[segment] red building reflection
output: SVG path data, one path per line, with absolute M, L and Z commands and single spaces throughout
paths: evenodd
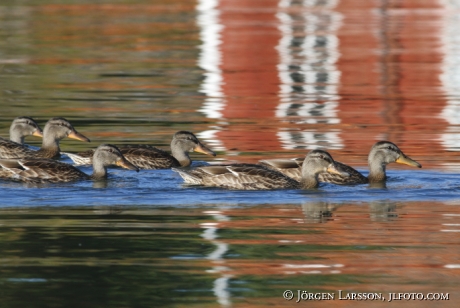
M 211 98 L 204 110 L 209 116 L 211 108 L 219 111 L 212 116 L 220 119 L 221 126 L 214 130 L 212 138 L 218 139 L 224 149 L 248 152 L 261 151 L 281 151 L 301 153 L 303 149 L 323 147 L 332 151 L 338 156 L 347 155 L 347 160 L 365 164 L 365 157 L 374 141 L 386 139 L 395 142 L 408 154 L 430 164 L 428 151 L 434 148 L 444 151 L 440 142 L 442 132 L 447 129 L 448 123 L 440 117 L 446 105 L 445 95 L 441 81 L 443 54 L 442 30 L 444 8 L 439 1 L 362 1 L 358 0 L 336 1 L 330 0 L 320 1 L 276 0 L 252 1 L 228 0 L 212 1 L 202 0 L 214 13 L 214 21 L 221 26 L 216 36 L 215 51 L 219 55 L 215 65 L 219 90 L 217 97 L 205 92 Z

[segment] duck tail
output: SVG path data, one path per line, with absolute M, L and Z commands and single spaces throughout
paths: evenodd
M 203 183 L 202 178 L 199 177 L 193 174 L 188 170 L 186 170 L 178 168 L 172 168 L 172 171 L 179 173 L 179 174 L 183 179 L 186 184 L 198 185 L 202 185 Z

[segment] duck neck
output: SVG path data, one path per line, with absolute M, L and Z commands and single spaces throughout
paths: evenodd
M 307 161 L 305 161 L 302 166 L 302 174 L 301 178 L 300 183 L 301 188 L 305 189 L 309 189 L 318 187 L 319 185 L 318 179 L 318 175 L 319 174 L 310 172 L 309 167 L 307 163 Z
M 374 162 L 369 162 L 369 173 L 368 178 L 370 183 L 386 182 L 386 164 L 380 161 L 372 161 Z
M 91 178 L 96 180 L 105 179 L 107 178 L 107 168 L 103 163 L 98 160 L 93 158 L 93 173 L 91 177 Z
M 171 148 L 172 156 L 179 162 L 182 167 L 186 167 L 190 166 L 191 162 L 192 162 L 189 156 L 188 152 L 187 152 L 176 147 L 172 145 Z
M 314 177 L 310 177 L 308 178 L 302 178 L 300 182 L 300 184 L 301 188 L 306 189 L 308 189 L 317 188 L 319 184 L 318 180 Z
M 53 138 L 43 138 L 41 149 L 38 151 L 40 156 L 46 158 L 52 158 L 59 157 L 60 153 L 59 140 L 57 140 Z
M 10 140 L 17 143 L 22 144 L 24 144 L 24 141 L 25 137 L 23 136 L 17 131 L 13 129 L 10 129 Z

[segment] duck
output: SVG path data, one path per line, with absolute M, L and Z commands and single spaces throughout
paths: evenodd
M 179 173 L 186 184 L 219 187 L 228 189 L 247 190 L 291 189 L 310 189 L 317 188 L 319 184 L 318 179 L 318 175 L 322 172 L 326 172 L 340 175 L 345 177 L 349 174 L 339 169 L 332 157 L 328 152 L 321 150 L 313 150 L 308 153 L 305 158 L 302 165 L 302 175 L 300 180 L 293 179 L 278 171 L 259 164 L 245 164 L 215 165 L 199 167 L 190 170 L 185 169 L 173 168 L 172 170 Z
M 163 150 L 150 145 L 127 145 L 119 146 L 120 150 L 128 161 L 142 169 L 166 169 L 182 167 L 187 167 L 191 165 L 192 161 L 188 153 L 193 151 L 216 157 L 216 153 L 201 143 L 193 133 L 188 131 L 178 131 L 173 136 L 171 143 L 171 154 Z M 90 165 L 94 151 L 93 149 L 85 152 L 75 153 L 62 152 L 66 155 L 77 165 Z
M 19 116 L 14 118 L 10 126 L 9 133 L 10 136 L 9 141 L 14 142 L 20 144 L 24 144 L 25 137 L 30 136 L 43 137 L 43 133 L 41 129 L 37 123 L 33 118 L 25 116 Z M 1 137 L 0 136 L 0 140 L 8 141 L 9 140 Z
M 386 169 L 386 165 L 393 163 L 405 164 L 413 167 L 422 168 L 421 164 L 410 158 L 402 152 L 397 145 L 389 141 L 379 141 L 373 145 L 368 156 L 369 174 L 367 177 L 362 174 L 353 168 L 340 162 L 336 162 L 337 166 L 348 174 L 348 176 L 341 176 L 340 174 L 320 173 L 318 176 L 319 181 L 331 183 L 338 185 L 349 185 L 375 183 L 383 183 L 387 181 Z M 262 160 L 259 163 L 265 166 L 279 171 L 295 179 L 299 179 L 301 167 L 300 158 L 284 159 Z
M 93 161 L 93 171 L 92 175 L 88 175 L 77 168 L 71 165 L 57 160 L 40 158 L 38 159 L 29 158 L 19 159 L 0 159 L 0 176 L 4 179 L 9 179 L 22 182 L 31 183 L 61 183 L 82 180 L 103 180 L 107 179 L 107 166 L 114 165 L 139 172 L 139 168 L 126 160 L 121 152 L 116 146 L 108 144 L 101 144 L 95 151 Z
M 15 118 L 11 123 L 9 132 L 10 138 L 8 139 L 0 137 L 0 158 L 7 158 L 13 150 L 19 146 L 24 145 L 25 137 L 32 135 L 39 137 L 43 137 L 43 133 L 41 129 L 33 118 L 24 116 L 20 116 Z
M 22 144 L 14 142 L 14 143 L 0 141 L 0 158 L 5 159 L 36 158 L 60 158 L 60 151 L 59 144 L 60 140 L 66 137 L 86 142 L 91 142 L 88 138 L 76 131 L 74 127 L 65 118 L 59 117 L 54 117 L 47 122 L 43 130 L 43 138 L 41 148 L 38 150 L 34 150 Z

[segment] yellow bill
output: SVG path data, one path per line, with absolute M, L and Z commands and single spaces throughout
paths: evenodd
M 79 140 L 79 141 L 90 142 L 90 140 L 88 138 L 81 134 L 76 131 L 72 131 L 68 136 L 68 138 Z
M 415 167 L 421 168 L 422 166 L 422 165 L 408 157 L 404 154 L 402 152 L 401 154 L 396 161 L 396 163 L 404 164 Z
M 194 152 L 197 152 L 212 156 L 216 156 L 216 154 L 211 150 L 202 144 L 200 143 L 194 148 Z
M 117 167 L 118 166 L 126 169 L 135 170 L 137 172 L 139 172 L 139 168 L 125 159 L 121 159 L 116 162 Z
M 33 133 L 32 135 L 38 137 L 43 137 L 43 134 L 41 130 L 40 129 L 36 129 Z

